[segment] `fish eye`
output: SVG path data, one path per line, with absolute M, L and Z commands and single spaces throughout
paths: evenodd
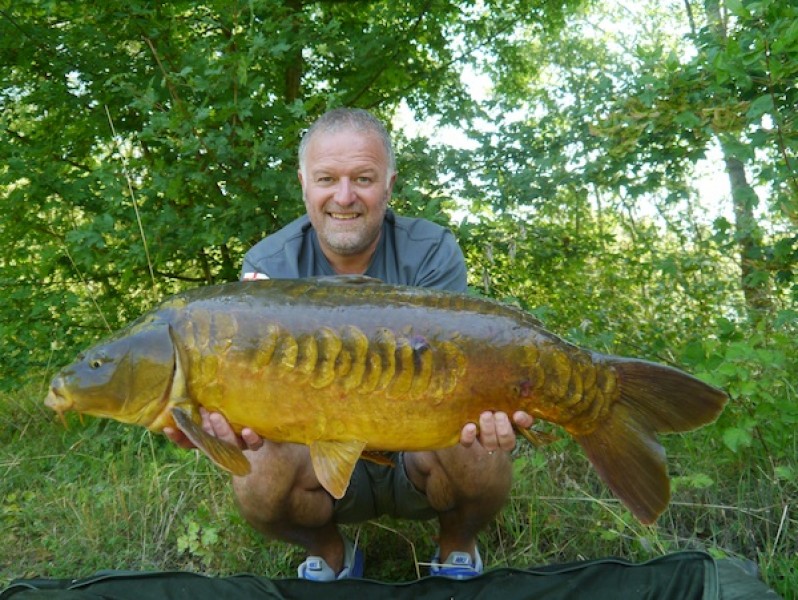
M 90 361 L 89 365 L 91 369 L 97 369 L 101 367 L 103 363 L 103 361 L 99 358 L 95 358 Z

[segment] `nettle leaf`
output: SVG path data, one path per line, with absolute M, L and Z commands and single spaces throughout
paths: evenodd
M 750 447 L 752 445 L 753 439 L 751 434 L 748 430 L 734 427 L 723 430 L 723 441 L 726 446 L 735 453 L 740 451 L 742 449 Z

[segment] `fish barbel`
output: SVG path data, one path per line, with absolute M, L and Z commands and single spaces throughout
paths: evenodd
M 544 329 L 534 317 L 518 309 L 489 300 L 439 290 L 389 285 L 362 276 L 227 283 L 199 288 L 173 297 L 105 341 L 86 351 L 54 378 L 45 403 L 59 414 L 71 410 L 143 426 L 155 432 L 172 425 L 179 428 L 218 465 L 241 476 L 251 468 L 242 451 L 203 432 L 198 407 L 223 414 L 237 432 L 247 426 L 269 441 L 308 444 L 318 481 L 336 498 L 343 497 L 356 462 L 365 451 L 427 451 L 457 444 L 462 427 L 485 411 L 524 412 L 564 428 L 581 446 L 603 480 L 641 522 L 652 523 L 668 506 L 670 491 L 665 454 L 655 434 L 691 430 L 715 420 L 728 398 L 725 393 L 679 370 L 652 362 L 604 355 L 574 346 Z

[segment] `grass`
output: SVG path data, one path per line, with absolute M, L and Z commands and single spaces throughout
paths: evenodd
M 63 428 L 42 404 L 42 386 L 39 382 L 10 395 L 0 395 L 0 581 L 0 589 L 16 578 L 85 576 L 102 569 L 159 570 L 188 570 L 220 575 L 245 572 L 289 578 L 302 558 L 302 551 L 281 543 L 263 541 L 237 514 L 227 476 L 195 453 L 183 451 L 142 429 L 96 419 L 68 417 L 69 429 Z M 674 487 L 673 504 L 654 527 L 641 526 L 608 492 L 573 441 L 564 438 L 538 451 L 521 442 L 515 462 L 515 485 L 507 506 L 479 542 L 488 566 L 524 566 L 614 556 L 640 562 L 676 550 L 703 549 L 718 557 L 741 557 L 757 561 L 765 581 L 785 598 L 792 598 L 798 588 L 798 486 L 793 479 L 775 474 L 798 472 L 797 452 L 791 452 L 792 462 L 775 468 L 768 456 L 751 448 L 743 455 L 726 450 L 713 426 L 691 434 L 666 438 Z M 397 521 L 388 518 L 345 529 L 366 548 L 369 578 L 403 582 L 421 576 L 434 548 L 435 524 Z

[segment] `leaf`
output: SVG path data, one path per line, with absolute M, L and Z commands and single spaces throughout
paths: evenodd
M 218 542 L 219 538 L 218 532 L 218 528 L 212 527 L 206 525 L 202 528 L 201 537 L 201 543 L 202 547 L 206 549 L 211 549 Z
M 675 492 L 683 488 L 696 489 L 706 489 L 715 485 L 715 481 L 708 475 L 704 473 L 695 473 L 697 474 L 686 475 L 672 478 L 673 491 Z
M 693 365 L 702 365 L 706 358 L 706 351 L 702 342 L 700 341 L 692 341 L 685 345 L 684 349 L 682 351 L 682 360 Z
M 722 549 L 715 546 L 710 546 L 707 551 L 714 559 L 719 560 L 725 559 L 729 557 L 728 553 Z
M 765 114 L 773 113 L 775 109 L 772 96 L 769 93 L 758 97 L 750 104 L 748 109 L 746 112 L 746 117 L 752 121 L 757 121 Z
M 789 465 L 779 465 L 773 470 L 777 478 L 784 481 L 794 481 L 796 476 L 795 468 Z
M 690 484 L 692 488 L 699 489 L 703 489 L 708 488 L 714 485 L 715 481 L 711 477 L 706 474 L 702 473 L 698 473 L 690 476 Z
M 677 114 L 674 118 L 674 122 L 685 128 L 691 128 L 698 127 L 702 125 L 702 121 L 695 112 L 691 111 L 685 111 Z
M 725 445 L 731 450 L 736 453 L 741 449 L 750 447 L 752 443 L 752 437 L 749 431 L 738 428 L 729 428 L 723 431 L 723 440 Z

